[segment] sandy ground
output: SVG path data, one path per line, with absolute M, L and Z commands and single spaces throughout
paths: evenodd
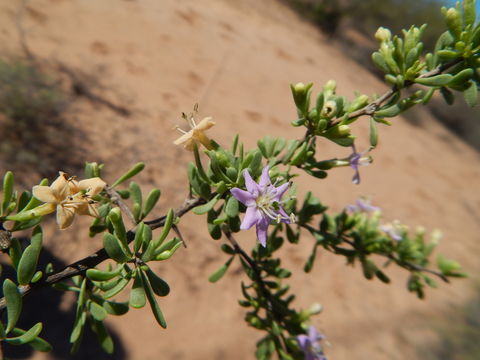
M 87 150 L 84 159 L 106 161 L 106 178 L 110 180 L 137 161 L 146 161 L 148 168 L 138 181 L 148 188 L 155 186 L 162 188 L 160 215 L 170 206 L 178 206 L 186 194 L 185 165 L 192 155 L 171 144 L 178 134 L 171 128 L 180 121 L 180 112 L 189 112 L 198 101 L 201 116 L 213 116 L 218 124 L 209 132 L 218 143 L 227 144 L 237 131 L 246 145 L 253 146 L 260 136 L 273 135 L 296 139 L 302 132 L 288 125 L 296 116 L 288 84 L 299 81 L 314 81 L 317 88 L 330 79 L 336 79 L 339 93 L 352 97 L 354 89 L 367 94 L 386 90 L 381 83 L 316 31 L 274 0 L 202 0 L 123 0 L 30 0 L 22 21 L 28 45 L 37 58 L 61 63 L 92 76 L 107 89 L 101 94 L 114 102 L 128 104 L 134 115 L 126 118 L 82 100 L 75 104 L 70 119 L 87 133 L 82 143 Z M 389 286 L 363 279 L 360 269 L 346 267 L 343 260 L 321 251 L 312 275 L 296 274 L 290 282 L 298 294 L 297 306 L 304 308 L 317 301 L 326 309 L 314 322 L 332 344 L 327 350 L 330 359 L 421 359 L 415 348 L 437 341 L 431 322 L 468 299 L 477 280 L 480 223 L 479 156 L 425 113 L 420 124 L 412 125 L 400 118 L 394 119 L 394 126 L 380 128 L 381 142 L 374 154 L 374 165 L 361 169 L 362 185 L 351 184 L 352 169 L 337 169 L 322 181 L 300 178 L 301 189 L 310 189 L 335 211 L 363 195 L 371 196 L 383 209 L 387 220 L 399 219 L 408 224 L 442 229 L 445 237 L 438 249 L 461 262 L 472 277 L 428 292 L 426 301 L 419 301 L 405 290 L 406 275 L 400 270 L 388 270 L 394 282 Z M 207 283 L 208 275 L 225 261 L 218 248 L 220 243 L 209 239 L 202 219 L 189 214 L 182 225 L 189 249 L 179 251 L 175 259 L 155 267 L 172 286 L 171 295 L 159 301 L 169 324 L 168 330 L 159 329 L 148 309 L 130 311 L 128 315 L 107 321 L 114 334 L 119 351 L 110 359 L 251 359 L 258 333 L 242 324 L 243 310 L 236 305 L 240 295 L 239 282 L 243 277 L 236 263 L 224 280 L 214 285 Z M 89 239 L 77 233 L 78 225 L 59 234 L 53 227 L 46 228 L 48 250 L 65 262 L 70 262 L 98 249 L 101 239 Z M 19 54 L 18 37 L 14 22 L 19 1 L 0 0 L 0 42 L 6 54 Z M 313 242 L 306 236 L 301 247 L 287 246 L 284 256 L 290 268 L 301 269 Z M 350 151 L 325 143 L 319 144 L 319 153 L 326 156 L 347 156 Z M 367 146 L 368 132 L 366 119 L 355 130 L 362 148 Z M 50 354 L 35 354 L 34 359 L 68 359 L 65 350 Z M 247 248 L 253 244 L 253 231 L 239 237 Z M 61 334 L 65 339 L 70 327 L 65 314 L 65 325 L 45 324 L 46 328 L 57 326 L 65 330 Z M 94 350 L 87 350 L 90 358 L 103 358 Z M 35 299 L 26 302 L 34 306 Z

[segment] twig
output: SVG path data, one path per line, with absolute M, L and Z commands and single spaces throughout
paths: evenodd
M 272 314 L 275 320 L 280 323 L 282 322 L 282 316 L 276 311 L 273 300 L 271 294 L 267 289 L 261 275 L 261 271 L 258 266 L 254 259 L 251 258 L 240 246 L 229 229 L 224 227 L 223 232 L 227 239 L 234 248 L 237 253 L 246 261 L 255 274 L 260 290 L 262 294 L 266 300 Z M 288 348 L 283 334 L 280 334 L 281 341 L 281 345 L 284 351 L 288 354 Z
M 416 83 L 412 81 L 406 81 L 403 87 L 399 88 L 395 85 L 376 100 L 368 104 L 362 108 L 349 114 L 347 118 L 350 119 L 365 115 L 372 116 L 378 108 L 382 106 L 387 100 L 393 96 L 396 92 L 409 87 Z M 420 78 L 426 78 L 438 75 L 442 73 L 446 70 L 460 63 L 465 60 L 462 58 L 458 58 L 456 59 L 441 65 L 434 69 L 417 77 Z M 334 126 L 340 123 L 344 118 L 337 118 L 331 122 L 330 126 Z
M 27 295 L 36 289 L 51 285 L 80 274 L 108 259 L 109 257 L 105 249 L 103 248 L 82 259 L 67 266 L 61 270 L 52 274 L 41 280 L 35 283 L 19 287 L 19 290 L 22 297 Z M 174 211 L 175 216 L 180 217 L 182 216 L 193 208 L 206 202 L 203 198 L 188 198 L 182 205 Z M 145 223 L 145 224 L 149 225 L 152 230 L 164 226 L 166 218 L 166 215 L 159 218 Z M 135 230 L 129 230 L 127 233 L 127 243 L 133 242 L 135 235 Z M 0 298 L 0 312 L 6 308 L 6 303 L 5 298 Z
M 390 254 L 377 252 L 372 253 L 378 255 L 379 255 L 387 258 L 395 262 L 399 266 L 407 270 L 412 270 L 420 272 L 424 272 L 429 273 L 436 276 L 448 284 L 451 281 L 446 276 L 439 272 L 434 270 L 423 267 L 419 265 L 398 259 L 394 255 Z M 342 236 L 340 237 L 343 242 L 349 245 L 356 250 L 362 252 L 360 253 L 366 254 L 365 249 L 357 246 L 354 242 L 349 240 Z M 320 233 L 318 230 L 307 224 L 301 224 L 300 226 L 305 228 L 311 233 Z
M 133 214 L 126 204 L 122 200 L 120 195 L 112 188 L 110 186 L 106 186 L 105 189 L 107 194 L 112 202 L 118 206 L 121 210 L 121 211 L 125 213 L 133 225 L 136 227 L 137 223 Z

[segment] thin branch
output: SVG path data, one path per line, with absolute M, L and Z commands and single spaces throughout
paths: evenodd
M 410 87 L 416 83 L 412 81 L 406 81 L 403 87 L 399 88 L 395 85 L 376 100 L 368 104 L 362 108 L 349 114 L 347 118 L 350 119 L 356 118 L 360 116 L 366 115 L 370 116 L 374 115 L 375 111 L 380 107 L 397 92 L 401 90 Z M 458 58 L 456 59 L 441 65 L 434 69 L 417 77 L 420 78 L 425 78 L 432 77 L 438 75 L 442 73 L 446 70 L 460 63 L 465 60 L 462 58 Z M 330 126 L 334 126 L 340 123 L 344 118 L 337 118 L 331 122 Z
M 133 214 L 127 205 L 123 201 L 121 197 L 114 189 L 109 186 L 106 186 L 105 189 L 107 194 L 112 202 L 119 207 L 122 212 L 126 214 L 130 221 L 131 221 L 132 225 L 136 226 L 138 224 L 137 223 Z
M 276 321 L 280 323 L 282 322 L 282 316 L 276 311 L 272 297 L 270 292 L 268 291 L 261 275 L 261 271 L 258 266 L 255 260 L 250 257 L 240 246 L 234 237 L 232 233 L 228 228 L 224 228 L 223 231 L 227 239 L 234 248 L 237 253 L 246 261 L 255 274 L 260 290 L 262 294 L 267 301 L 267 303 L 270 309 L 268 309 L 271 313 Z M 283 334 L 279 334 L 281 341 L 280 343 L 284 351 L 288 354 L 288 348 Z
M 27 295 L 36 289 L 48 286 L 83 273 L 87 270 L 96 266 L 110 257 L 108 255 L 104 247 L 94 253 L 82 259 L 67 266 L 61 270 L 54 273 L 46 277 L 35 283 L 19 287 L 19 290 L 22 297 Z M 177 208 L 174 213 L 177 218 L 182 216 L 193 208 L 206 202 L 203 198 L 190 198 L 185 200 L 181 207 Z M 151 221 L 145 222 L 152 230 L 164 226 L 166 218 L 166 216 L 161 217 Z M 127 231 L 127 242 L 129 243 L 133 241 L 135 236 L 135 229 Z M 6 303 L 5 298 L 0 298 L 0 312 L 6 308 Z
M 439 272 L 428 268 L 423 267 L 417 264 L 412 263 L 396 258 L 394 255 L 385 253 L 374 252 L 373 254 L 382 256 L 387 258 L 395 262 L 399 266 L 407 270 L 410 270 L 429 273 L 436 276 L 448 284 L 450 281 L 446 276 Z M 352 248 L 365 254 L 365 249 L 358 247 L 354 242 L 349 240 L 344 237 L 340 237 L 343 242 L 351 246 Z M 305 228 L 311 233 L 320 233 L 320 231 L 307 224 L 301 224 L 300 226 Z

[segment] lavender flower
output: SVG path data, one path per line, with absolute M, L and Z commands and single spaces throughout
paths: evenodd
M 370 150 L 370 149 L 366 151 L 359 153 L 356 151 L 356 147 L 353 143 L 352 148 L 353 153 L 349 156 L 348 160 L 350 165 L 354 170 L 354 175 L 351 181 L 355 184 L 359 184 L 360 182 L 360 174 L 358 168 L 360 166 L 369 165 L 372 161 L 371 157 L 369 156 L 365 156 Z
M 278 222 L 289 223 L 294 222 L 294 215 L 288 216 L 282 206 L 281 198 L 288 188 L 291 183 L 286 183 L 276 187 L 272 184 L 268 173 L 270 168 L 266 165 L 263 169 L 258 185 L 252 178 L 248 170 L 244 169 L 243 174 L 247 191 L 237 188 L 233 188 L 230 190 L 233 196 L 247 207 L 246 214 L 241 224 L 240 228 L 245 230 L 250 228 L 256 224 L 256 231 L 258 240 L 263 247 L 266 247 L 267 233 L 267 229 L 272 220 Z
M 396 241 L 400 241 L 404 238 L 402 234 L 405 230 L 405 225 L 403 225 L 397 220 L 396 220 L 391 223 L 387 224 L 381 226 L 380 229 L 391 238 Z
M 381 211 L 380 207 L 373 206 L 368 199 L 361 198 L 356 200 L 356 204 L 354 205 L 348 205 L 346 206 L 346 210 L 351 212 L 358 213 L 360 212 L 369 213 L 377 211 Z
M 300 348 L 303 352 L 305 356 L 304 359 L 307 360 L 327 360 L 324 354 L 321 346 L 319 342 L 321 340 L 325 337 L 318 333 L 318 332 L 314 326 L 310 326 L 308 330 L 308 335 L 298 335 L 297 340 Z

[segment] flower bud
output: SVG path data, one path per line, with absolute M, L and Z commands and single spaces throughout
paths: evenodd
M 306 91 L 306 87 L 304 83 L 300 82 L 296 84 L 295 84 L 293 88 L 295 95 L 300 96 L 304 95 Z
M 383 27 L 379 27 L 375 34 L 375 36 L 376 40 L 380 42 L 380 43 L 388 41 L 391 39 L 391 33 L 389 29 Z
M 337 109 L 337 105 L 335 101 L 331 100 L 328 100 L 324 105 L 321 112 L 321 116 L 329 118 L 331 118 L 336 115 Z
M 327 91 L 332 91 L 330 92 L 334 93 L 336 89 L 336 82 L 334 80 L 330 80 L 325 84 L 324 89 Z

